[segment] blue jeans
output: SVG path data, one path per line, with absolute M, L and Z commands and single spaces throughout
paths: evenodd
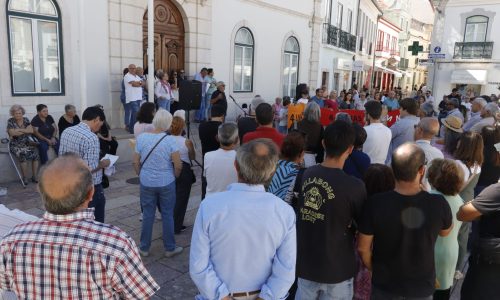
M 286 125 L 284 126 L 278 126 L 278 131 L 283 134 L 286 135 L 287 133 L 287 127 Z
M 173 251 L 175 248 L 174 225 L 174 209 L 176 200 L 175 181 L 163 187 L 148 187 L 141 184 L 140 189 L 140 200 L 143 210 L 143 217 L 140 241 L 140 249 L 143 251 L 149 251 L 151 245 L 152 233 L 157 201 L 160 201 L 162 220 L 162 234 L 165 251 Z
M 50 147 L 48 143 L 45 141 L 40 139 L 38 148 L 39 148 L 40 159 L 40 163 L 43 165 L 44 164 L 48 161 L 48 151 Z M 59 148 L 59 142 L 56 138 L 56 143 L 53 147 L 57 157 L 58 154 Z
M 129 132 L 133 134 L 133 129 L 136 122 L 137 113 L 138 113 L 140 108 L 141 102 L 143 100 L 139 100 L 135 101 L 132 101 L 126 105 L 130 105 L 130 110 L 131 114 L 130 119 L 130 123 L 128 124 Z
M 131 104 L 129 103 L 122 103 L 124 108 L 124 125 L 128 127 L 130 123 L 131 113 Z
M 195 119 L 199 121 L 202 121 L 206 119 L 206 110 L 207 108 L 206 97 L 202 96 L 201 99 L 200 108 L 196 113 Z
M 89 207 L 94 208 L 94 212 L 95 220 L 99 222 L 104 223 L 105 211 L 105 201 L 104 190 L 101 183 L 97 185 L 94 185 L 94 194 L 92 200 L 89 204 Z
M 158 99 L 157 102 L 159 108 L 162 108 L 170 112 L 170 110 L 171 100 L 167 99 Z
M 353 278 L 347 280 L 339 283 L 333 284 L 319 283 L 300 278 L 298 278 L 298 287 L 295 299 L 298 300 L 316 300 L 314 299 L 323 300 L 331 299 L 340 300 L 351 300 L 353 297 Z

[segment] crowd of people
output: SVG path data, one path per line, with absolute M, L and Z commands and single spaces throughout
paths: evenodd
M 487 96 L 464 99 L 455 89 L 437 107 L 429 90 L 422 88 L 412 97 L 402 97 L 405 92 L 395 89 L 386 94 L 353 88 L 338 95 L 319 87 L 311 98 L 307 89 L 298 92 L 295 103 L 305 104 L 303 116 L 295 125 L 289 126 L 287 109 L 294 99 L 277 97 L 271 106 L 260 95 L 253 98 L 246 113 L 234 123 L 226 120 L 227 108 L 223 84 L 213 79 L 213 70 L 205 69 L 198 74 L 207 85 L 200 110 L 196 113 L 202 157 L 202 200 L 194 223 L 189 258 L 189 272 L 200 293 L 199 299 L 449 299 L 458 279 L 465 278 L 460 292 L 462 299 L 495 299 L 500 291 L 496 282 L 500 274 L 500 131 L 498 102 Z M 161 215 L 164 256 L 170 258 L 184 251 L 175 241 L 175 236 L 187 229 L 183 224 L 192 184 L 197 180 L 190 163 L 196 158 L 194 143 L 186 134 L 186 112 L 173 108 L 177 74 L 158 72 L 155 87 L 156 103 L 148 103 L 144 97 L 144 82 L 134 65 L 130 65 L 124 79 L 125 105 L 132 115 L 124 122 L 135 135 L 133 166 L 139 176 L 142 224 L 139 246 L 123 231 L 104 222 L 105 199 L 102 184 L 103 170 L 110 162 L 100 159 L 103 151 L 117 151 L 109 143 L 104 112 L 100 106 L 86 108 L 80 120 L 70 105 L 56 126 L 45 105 L 37 107 L 38 118 L 29 122 L 21 105 L 12 107 L 9 128 L 13 152 L 22 163 L 24 175 L 28 172 L 26 162 L 33 161 L 33 181 L 37 182 L 47 212 L 42 219 L 17 226 L 0 241 L 0 289 L 16 292 L 19 298 L 115 298 L 148 299 L 159 289 L 140 259 L 150 255 L 153 225 L 157 208 Z M 340 111 L 328 126 L 321 125 L 321 108 L 365 110 L 365 127 Z M 50 148 L 58 149 L 59 158 L 46 162 L 39 151 Z M 399 110 L 399 120 L 391 126 L 387 125 L 387 111 Z M 28 139 L 35 135 L 40 143 L 35 146 Z M 39 159 L 46 166 L 37 174 Z M 49 268 L 53 275 L 44 276 Z

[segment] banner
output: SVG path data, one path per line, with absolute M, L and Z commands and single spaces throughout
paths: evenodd
M 391 127 L 396 121 L 400 119 L 400 110 L 392 110 L 388 112 L 387 117 L 387 127 Z
M 339 110 L 335 110 L 326 108 L 322 108 L 321 111 L 321 117 L 320 122 L 322 126 L 326 126 L 333 122 L 338 111 Z
M 322 109 L 321 110 L 321 119 L 320 121 L 323 126 L 327 126 L 328 125 L 334 121 L 337 114 L 337 113 L 341 112 L 349 114 L 353 123 L 357 123 L 361 125 L 362 126 L 364 126 L 365 122 L 365 112 L 361 110 L 335 110 L 324 108 Z
M 288 122 L 287 127 L 289 128 L 293 125 L 294 121 L 297 121 L 298 122 L 303 119 L 303 113 L 305 109 L 305 105 L 303 104 L 298 104 L 292 105 L 291 103 L 288 107 Z

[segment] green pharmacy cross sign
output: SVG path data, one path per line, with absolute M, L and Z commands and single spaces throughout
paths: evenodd
M 408 50 L 411 51 L 412 55 L 414 56 L 418 55 L 418 53 L 423 51 L 423 46 L 419 45 L 419 43 L 418 41 L 414 41 L 412 45 L 408 47 Z

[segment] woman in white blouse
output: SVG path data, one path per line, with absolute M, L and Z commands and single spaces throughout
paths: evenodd
M 158 80 L 156 84 L 154 92 L 155 92 L 155 96 L 157 97 L 157 103 L 159 107 L 164 109 L 170 112 L 170 107 L 173 96 L 172 91 L 172 89 L 168 81 L 169 77 L 168 78 L 168 74 L 160 73 L 158 75 Z

